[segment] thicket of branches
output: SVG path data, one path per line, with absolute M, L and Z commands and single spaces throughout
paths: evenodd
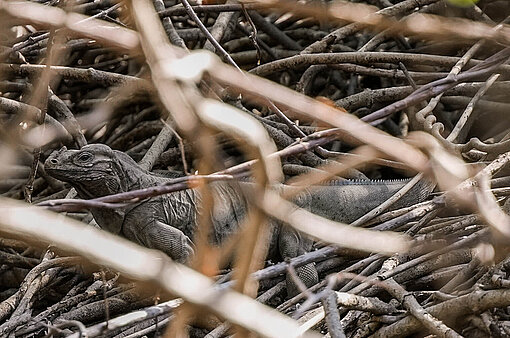
M 440 336 L 510 336 L 510 279 L 508 185 L 510 86 L 510 27 L 506 25 L 510 2 L 499 0 L 461 1 L 432 0 L 302 1 L 256 1 L 196 4 L 187 0 L 75 1 L 0 1 L 1 27 L 0 78 L 0 336 L 19 337 L 46 336 L 130 337 L 167 336 L 217 337 L 254 334 L 273 337 L 326 335 L 336 337 L 435 335 Z M 164 255 L 92 227 L 91 206 L 121 207 L 138 200 L 187 188 L 207 189 L 208 182 L 251 178 L 259 187 L 246 226 L 229 246 L 213 247 L 204 242 L 197 246 L 193 269 L 176 263 Z M 293 206 L 272 187 L 279 182 L 301 186 L 322 184 L 333 179 L 387 179 L 412 177 L 403 191 L 425 178 L 438 185 L 427 201 L 404 209 L 387 211 L 404 191 L 350 225 L 330 223 L 307 213 L 292 217 Z M 127 153 L 145 169 L 175 179 L 169 185 L 91 200 L 79 200 L 73 188 L 45 174 L 42 162 L 62 145 L 76 149 L 91 143 L 103 143 Z M 314 250 L 286 262 L 262 261 L 261 234 L 269 216 L 317 239 Z M 314 262 L 321 282 L 292 298 L 287 295 L 285 274 L 295 275 L 295 268 Z M 227 268 L 217 264 L 240 247 L 244 254 Z

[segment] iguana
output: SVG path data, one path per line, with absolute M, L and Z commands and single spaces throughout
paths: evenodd
M 188 189 L 154 197 L 119 209 L 92 208 L 91 212 L 101 228 L 147 247 L 161 250 L 175 260 L 186 263 L 193 252 L 193 238 L 197 225 L 198 215 L 201 209 L 201 197 L 198 189 Z M 169 179 L 155 175 L 141 168 L 134 160 L 124 153 L 102 144 L 90 144 L 78 150 L 68 150 L 64 148 L 51 154 L 45 162 L 44 167 L 48 174 L 60 180 L 71 183 L 82 199 L 89 199 L 168 183 Z M 349 223 L 360 217 L 389 198 L 405 184 L 406 180 L 392 181 L 340 181 L 333 184 L 315 187 L 299 194 L 295 201 L 298 205 L 332 220 Z M 214 197 L 214 209 L 211 215 L 213 223 L 211 239 L 214 243 L 220 243 L 236 231 L 247 211 L 247 201 L 242 192 L 233 185 L 225 182 L 211 183 Z M 269 255 L 273 256 L 279 253 L 282 258 L 291 258 L 309 251 L 312 245 L 312 240 L 300 235 L 291 228 L 274 225 L 271 239 Z M 421 201 L 429 194 L 431 188 L 420 183 L 412 189 L 397 202 L 394 207 L 408 206 Z M 308 287 L 316 282 L 318 278 L 313 264 L 299 268 L 298 274 Z

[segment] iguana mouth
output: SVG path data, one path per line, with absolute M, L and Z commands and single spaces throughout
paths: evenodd
M 68 175 L 65 174 L 68 173 L 68 171 L 61 168 L 52 167 L 47 165 L 45 161 L 44 168 L 46 172 L 46 173 L 55 178 L 60 180 L 64 180 L 68 178 Z
M 72 182 L 87 176 L 86 174 L 90 175 L 90 171 L 82 170 L 78 168 L 72 171 L 66 168 L 58 167 L 60 166 L 53 167 L 50 165 L 48 166 L 45 162 L 44 167 L 47 174 L 59 180 L 67 182 Z M 82 174 L 79 177 L 78 174 Z

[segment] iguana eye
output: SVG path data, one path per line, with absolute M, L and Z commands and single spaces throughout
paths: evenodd
M 82 153 L 78 156 L 78 160 L 81 162 L 89 162 L 93 157 L 93 155 L 91 153 L 85 152 L 83 153 Z

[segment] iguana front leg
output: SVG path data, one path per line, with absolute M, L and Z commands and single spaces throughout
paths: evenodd
M 194 253 L 193 244 L 190 238 L 184 234 L 181 230 L 164 223 L 157 220 L 151 220 L 146 225 L 138 226 L 139 224 L 132 222 L 127 222 L 123 228 L 123 233 L 126 238 L 149 248 L 160 250 L 169 256 L 174 260 L 181 263 L 187 263 Z
M 279 245 L 278 245 L 281 256 L 285 259 L 296 257 L 310 251 L 314 242 L 310 239 L 301 235 L 298 231 L 288 226 L 283 225 L 279 235 Z M 318 274 L 314 263 L 310 263 L 303 266 L 296 268 L 296 272 L 301 281 L 305 284 L 306 287 L 310 287 L 318 283 Z M 286 275 L 287 293 L 291 298 L 301 292 L 289 274 Z

